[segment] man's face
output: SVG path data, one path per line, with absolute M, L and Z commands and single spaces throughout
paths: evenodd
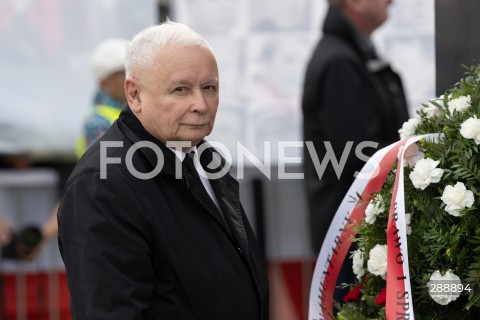
M 373 29 L 380 27 L 388 18 L 388 9 L 389 5 L 394 1 L 392 0 L 363 0 L 365 18 L 368 19 Z
M 115 100 L 122 103 L 126 102 L 125 89 L 124 90 L 125 72 L 123 71 L 119 71 L 109 76 L 109 77 L 102 81 L 100 85 L 102 89 L 109 93 Z
M 147 131 L 161 141 L 190 141 L 194 146 L 212 131 L 219 100 L 218 70 L 216 61 L 212 53 L 207 49 L 198 47 L 190 48 L 167 46 L 156 56 L 156 63 L 150 68 L 139 73 L 135 80 L 127 80 L 127 93 L 132 110 L 137 116 Z M 132 94 L 130 81 L 134 81 L 138 91 L 137 97 Z

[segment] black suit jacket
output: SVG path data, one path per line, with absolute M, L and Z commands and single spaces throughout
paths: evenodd
M 58 215 L 59 227 L 59 246 L 65 264 L 73 308 L 78 320 L 111 319 L 163 319 L 179 320 L 196 319 L 214 320 L 235 319 L 239 320 L 268 319 L 268 285 L 264 264 L 254 236 L 240 202 L 238 182 L 228 174 L 211 182 L 227 224 L 218 219 L 219 212 L 206 192 L 185 169 L 181 177 L 175 178 L 175 165 L 182 165 L 174 153 L 145 131 L 141 124 L 130 110 L 126 110 L 99 141 L 88 150 L 77 165 L 67 183 L 61 202 Z M 149 141 L 159 147 L 164 160 L 163 170 L 153 178 L 144 180 L 134 177 L 129 171 L 129 166 L 142 173 L 151 172 L 157 165 L 157 154 L 147 146 L 134 152 L 130 159 L 127 153 L 131 146 L 140 141 Z M 121 146 L 106 148 L 108 158 L 119 158 L 121 163 L 107 163 L 106 179 L 102 179 L 101 144 L 112 140 Z M 212 148 L 202 153 L 203 164 L 208 163 L 212 157 Z
M 330 8 L 325 19 L 323 30 L 324 36 L 318 44 L 308 64 L 305 79 L 302 105 L 304 117 L 303 127 L 304 139 L 312 142 L 321 162 L 328 153 L 324 142 L 330 142 L 339 162 L 349 141 L 354 142 L 349 151 L 346 163 L 339 179 L 330 163 L 320 180 L 309 152 L 306 147 L 304 160 L 306 189 L 311 221 L 311 233 L 314 250 L 318 253 L 334 214 L 354 179 L 354 172 L 361 169 L 367 157 L 359 158 L 355 153 L 356 146 L 363 141 L 371 141 L 379 143 L 378 149 L 399 140 L 398 130 L 408 118 L 407 108 L 402 85 L 400 78 L 385 61 L 379 60 L 369 42 L 361 36 L 352 23 L 338 9 Z M 376 150 L 372 148 L 365 148 L 362 153 L 367 156 L 372 155 Z

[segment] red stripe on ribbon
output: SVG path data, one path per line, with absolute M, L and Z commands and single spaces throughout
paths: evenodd
M 322 303 L 323 315 L 326 317 L 333 314 L 333 296 L 336 282 L 342 265 L 351 246 L 352 239 L 357 235 L 352 228 L 345 228 L 338 234 L 339 243 L 332 251 L 331 259 L 322 285 Z M 372 194 L 379 191 L 384 184 L 388 174 L 391 170 L 396 161 L 400 148 L 406 143 L 407 138 L 396 143 L 385 155 L 379 162 L 379 173 L 374 178 L 370 179 L 361 194 L 361 199 L 357 200 L 357 205 L 350 215 L 349 222 L 361 221 L 365 216 L 365 209 L 369 202 Z

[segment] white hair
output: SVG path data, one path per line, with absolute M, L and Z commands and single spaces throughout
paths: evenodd
M 213 50 L 205 39 L 186 25 L 169 20 L 159 25 L 151 26 L 138 33 L 129 44 L 125 66 L 126 77 L 130 77 L 133 70 L 145 70 L 155 63 L 155 59 L 159 51 L 164 47 L 168 45 L 190 48 L 191 47 L 201 47 L 210 50 L 213 55 Z

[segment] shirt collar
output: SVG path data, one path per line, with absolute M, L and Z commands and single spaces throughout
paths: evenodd
M 185 158 L 187 153 L 193 152 L 197 152 L 197 147 L 195 146 L 192 147 L 187 150 L 186 152 L 181 149 L 174 148 L 166 146 L 177 156 L 177 157 L 182 163 Z

